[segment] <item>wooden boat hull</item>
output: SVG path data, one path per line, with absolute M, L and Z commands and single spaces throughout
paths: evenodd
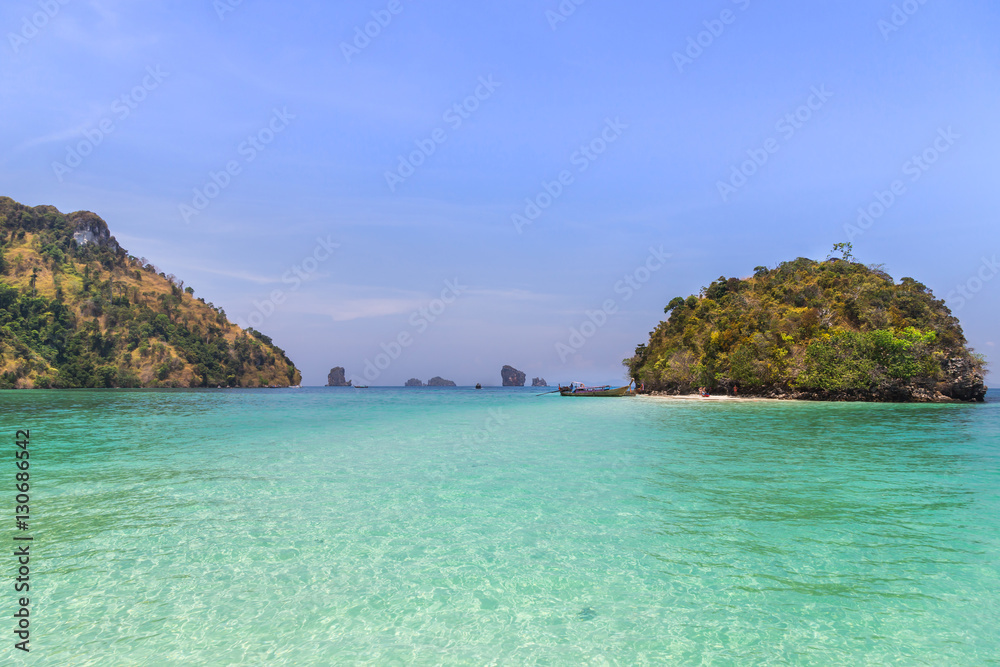
M 580 397 L 584 396 L 595 397 L 619 397 L 635 394 L 629 390 L 631 385 L 615 388 L 598 388 L 590 389 L 586 388 L 560 387 L 559 391 L 562 396 L 567 396 Z

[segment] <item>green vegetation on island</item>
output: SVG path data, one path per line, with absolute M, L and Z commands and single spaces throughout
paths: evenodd
M 65 215 L 50 206 L 27 207 L 0 196 L 0 388 L 225 387 L 297 386 L 302 376 L 282 350 L 266 336 L 251 329 L 245 331 L 228 321 L 223 310 L 194 296 L 193 289 L 144 260 L 129 255 L 111 235 L 105 222 L 92 212 L 78 212 Z
M 656 327 L 647 343 L 637 346 L 634 356 L 624 361 L 632 376 L 647 392 L 688 393 L 700 387 L 748 395 L 826 400 L 909 401 L 983 401 L 985 360 L 968 347 L 961 326 L 946 305 L 921 283 L 909 277 L 897 283 L 880 266 L 867 266 L 853 260 L 851 244 L 836 244 L 841 257 L 819 262 L 804 258 L 782 263 L 773 269 L 758 266 L 752 278 L 719 278 L 695 296 L 673 298 L 664 310 L 670 317 Z

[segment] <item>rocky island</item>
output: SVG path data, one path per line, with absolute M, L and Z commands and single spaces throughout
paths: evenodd
M 422 381 L 416 378 L 411 378 L 404 383 L 404 387 L 423 387 L 424 385 Z
M 507 387 L 521 387 L 525 386 L 526 376 L 525 372 L 520 371 L 509 365 L 504 365 L 501 371 L 502 386 Z
M 104 220 L 87 210 L 64 214 L 51 206 L 26 207 L 7 197 L 0 197 L 0 388 L 283 387 L 300 384 L 301 374 L 269 337 L 251 328 L 243 329 L 229 321 L 224 310 L 194 296 L 194 290 L 172 275 L 164 274 L 146 259 L 132 256 L 118 244 Z
M 539 378 L 537 377 L 532 379 L 532 387 L 547 387 L 549 386 L 543 378 Z
M 345 374 L 346 372 L 344 367 L 335 367 L 328 373 L 328 382 L 326 386 L 331 387 L 352 387 L 352 381 L 346 380 Z
M 757 267 L 752 278 L 719 278 L 696 295 L 674 298 L 664 309 L 669 315 L 624 364 L 644 393 L 684 394 L 705 386 L 711 392 L 765 397 L 841 401 L 919 402 L 984 401 L 984 359 L 969 348 L 960 325 L 947 306 L 924 285 L 909 276 L 897 282 L 879 266 L 867 266 L 853 260 L 849 243 L 836 245 L 843 257 L 819 262 L 804 258 L 782 263 L 775 268 Z
M 436 376 L 428 381 L 426 386 L 431 387 L 453 387 L 457 386 L 455 382 Z

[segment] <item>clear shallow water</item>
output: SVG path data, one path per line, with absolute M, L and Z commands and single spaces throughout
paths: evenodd
M 32 652 L 28 659 L 12 650 L 11 619 L 1 625 L 0 660 L 32 665 L 313 664 L 813 664 L 1000 664 L 1000 396 L 981 406 L 659 402 L 647 399 L 569 399 L 523 390 L 304 389 L 257 391 L 0 392 L 0 428 L 11 437 L 18 427 L 32 429 Z M 0 603 L 10 608 L 14 595 L 7 583 Z

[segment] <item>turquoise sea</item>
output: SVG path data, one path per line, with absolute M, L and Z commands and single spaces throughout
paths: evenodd
M 4 556 L 0 663 L 19 665 L 716 665 L 996 665 L 1000 657 L 1000 394 L 984 405 L 875 405 L 780 402 L 707 402 L 539 397 L 531 389 L 304 389 L 247 391 L 0 391 L 0 425 L 8 442 L 0 464 L 7 549 L 14 543 L 14 434 L 19 427 L 31 430 L 31 654 L 13 650 L 15 559 Z

